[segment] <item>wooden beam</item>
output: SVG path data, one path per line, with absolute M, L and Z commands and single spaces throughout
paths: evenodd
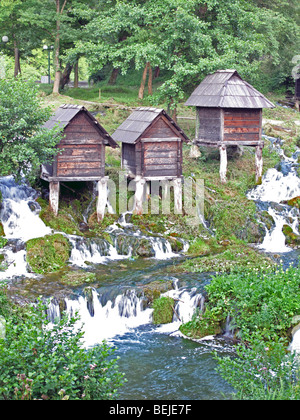
M 103 177 L 102 179 L 98 181 L 97 187 L 98 191 L 97 205 L 96 209 L 97 217 L 98 222 L 101 222 L 103 219 L 105 214 L 105 210 L 107 203 L 108 196 L 107 187 L 107 183 L 108 177 Z
M 49 185 L 49 201 L 50 207 L 54 214 L 55 214 L 56 217 L 58 213 L 59 203 L 60 183 L 61 182 L 50 182 Z
M 255 160 L 256 178 L 256 183 L 260 183 L 262 175 L 263 166 L 262 149 L 264 149 L 260 146 L 256 146 Z
M 220 153 L 220 178 L 222 183 L 226 183 L 227 164 L 227 152 L 226 147 L 224 144 L 219 147 Z

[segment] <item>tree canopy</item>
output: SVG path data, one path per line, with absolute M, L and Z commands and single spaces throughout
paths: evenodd
M 36 172 L 42 163 L 46 163 L 52 160 L 53 155 L 57 153 L 55 147 L 59 139 L 59 134 L 60 130 L 57 128 L 50 130 L 42 128 L 42 124 L 49 118 L 51 113 L 50 109 L 41 107 L 37 95 L 37 87 L 32 83 L 25 82 L 21 79 L 14 80 L 0 80 L 0 174 L 5 175 L 13 173 L 18 177 L 24 176 L 28 178 Z

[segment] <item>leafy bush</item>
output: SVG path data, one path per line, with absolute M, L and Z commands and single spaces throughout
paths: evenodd
M 287 337 L 289 329 L 292 324 L 292 318 L 300 313 L 300 270 L 296 268 L 290 268 L 285 271 L 281 268 L 274 270 L 266 270 L 262 273 L 257 269 L 239 271 L 214 277 L 212 281 L 206 288 L 209 298 L 209 306 L 224 320 L 228 314 L 234 319 L 235 327 L 239 332 L 239 336 L 244 340 L 250 340 L 251 336 L 259 334 L 262 339 L 271 340 L 279 336 Z
M 17 322 L 10 317 L 6 322 L 6 339 L 0 341 L 0 398 L 7 400 L 24 399 L 48 399 L 52 400 L 65 399 L 75 400 L 79 399 L 92 400 L 111 399 L 116 396 L 117 388 L 123 384 L 123 375 L 118 372 L 116 360 L 112 358 L 113 351 L 106 343 L 84 350 L 81 340 L 83 335 L 82 329 L 76 330 L 73 326 L 78 319 L 74 318 L 61 320 L 51 327 L 46 317 L 46 307 L 40 300 L 37 305 L 31 308 L 24 321 Z
M 219 362 L 218 372 L 236 389 L 235 398 L 240 399 L 272 400 L 293 399 L 300 399 L 298 356 L 287 352 L 287 345 L 291 338 L 290 332 L 294 322 L 293 318 L 300 313 L 300 270 L 296 268 L 290 268 L 285 271 L 281 268 L 276 270 L 267 269 L 263 272 L 256 269 L 232 273 L 228 275 L 221 275 L 213 278 L 212 282 L 206 287 L 208 293 L 209 309 L 221 323 L 229 314 L 234 323 L 233 327 L 241 340 L 236 349 L 236 357 L 222 357 L 216 356 Z

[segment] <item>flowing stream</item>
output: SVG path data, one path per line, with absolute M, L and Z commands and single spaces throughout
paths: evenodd
M 36 201 L 37 192 L 23 183 L 17 186 L 12 177 L 1 177 L 0 182 L 2 201 L 0 217 L 8 243 L 1 251 L 4 260 L 1 264 L 0 279 L 9 280 L 9 292 L 17 299 L 34 299 L 40 296 L 50 299 L 48 315 L 53 322 L 60 317 L 63 310 L 70 314 L 78 313 L 83 326 L 85 346 L 93 346 L 105 339 L 116 348 L 116 355 L 120 356 L 119 366 L 129 382 L 120 390 L 120 399 L 192 399 L 225 399 L 233 390 L 215 371 L 216 363 L 213 356 L 215 350 L 220 354 L 232 354 L 232 348 L 224 338 L 231 335 L 229 325 L 225 326 L 223 338 L 207 337 L 200 341 L 191 341 L 182 336 L 179 330 L 180 324 L 191 319 L 195 309 L 201 311 L 204 303 L 204 287 L 211 280 L 208 274 L 189 273 L 170 276 L 165 268 L 184 257 L 179 253 L 174 253 L 169 242 L 161 236 L 144 235 L 126 220 L 125 214 L 106 230 L 111 240 L 100 238 L 85 238 L 74 235 L 66 235 L 72 247 L 69 263 L 71 271 L 92 273 L 94 279 L 91 284 L 80 286 L 70 286 L 62 281 L 61 274 L 56 273 L 45 276 L 33 275 L 26 264 L 26 241 L 52 233 L 51 229 L 44 225 L 39 216 L 40 207 Z M 287 224 L 298 235 L 298 209 L 287 205 L 286 201 L 300 195 L 300 181 L 297 175 L 297 154 L 288 159 L 283 154 L 281 168 L 268 170 L 261 184 L 248 193 L 248 198 L 255 201 L 259 211 L 267 211 L 273 221 L 271 228 L 265 225 L 266 235 L 259 247 L 266 252 L 292 256 L 294 251 L 286 243 L 282 228 Z M 172 323 L 156 326 L 152 321 L 153 312 L 144 289 L 155 283 L 170 285 L 162 294 L 172 297 L 176 303 Z M 142 244 L 147 247 L 147 258 L 136 258 Z M 184 250 L 188 244 L 183 243 Z
M 0 279 L 9 280 L 9 292 L 15 299 L 26 300 L 33 300 L 41 296 L 49 299 L 48 316 L 53 322 L 60 317 L 62 309 L 71 315 L 77 313 L 80 317 L 79 326 L 83 325 L 85 347 L 92 346 L 107 340 L 111 345 L 116 347 L 116 355 L 120 356 L 119 364 L 120 370 L 124 372 L 128 382 L 120 391 L 120 399 L 223 399 L 233 390 L 216 372 L 213 351 L 217 350 L 219 354 L 231 354 L 232 348 L 223 340 L 208 337 L 200 342 L 194 342 L 183 337 L 179 331 L 180 323 L 190 320 L 196 308 L 201 309 L 204 301 L 203 294 L 204 286 L 209 280 L 209 276 L 197 275 L 181 275 L 175 278 L 166 273 L 166 267 L 179 261 L 183 256 L 173 252 L 170 243 L 163 237 L 143 234 L 127 221 L 125 215 L 107 229 L 111 241 L 100 238 L 89 239 L 73 235 L 65 235 L 73 247 L 69 262 L 71 271 L 92 273 L 95 277 L 93 284 L 77 287 L 67 285 L 62 281 L 61 274 L 54 274 L 43 276 L 31 273 L 26 261 L 26 240 L 53 233 L 39 218 L 40 207 L 36 201 L 37 193 L 24 183 L 16 185 L 12 177 L 1 177 L 0 188 L 2 199 L 0 217 L 8 244 L 1 249 L 4 259 L 0 273 Z M 153 312 L 145 295 L 145 288 L 154 282 L 170 284 L 164 294 L 173 298 L 176 302 L 172 323 L 161 325 L 153 325 L 152 318 Z M 148 258 L 135 258 L 141 244 L 147 246 Z M 188 244 L 183 243 L 183 251 Z

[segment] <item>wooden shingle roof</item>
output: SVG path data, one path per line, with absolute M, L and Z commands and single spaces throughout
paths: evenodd
M 118 147 L 118 145 L 96 119 L 84 106 L 81 105 L 65 104 L 60 106 L 52 116 L 42 127 L 44 128 L 51 129 L 57 126 L 64 129 L 68 126 L 74 117 L 80 112 L 84 112 L 89 118 L 91 122 L 97 129 L 104 139 L 105 144 L 110 146 L 114 148 Z
M 112 137 L 115 141 L 119 141 L 124 143 L 135 144 L 137 141 L 143 134 L 150 125 L 158 118 L 162 115 L 166 117 L 176 129 L 180 134 L 185 141 L 189 141 L 188 137 L 185 134 L 182 130 L 172 118 L 162 109 L 147 107 L 139 107 L 133 111 L 131 115 L 122 123 L 112 135 Z
M 257 109 L 266 108 L 274 108 L 274 105 L 250 84 L 243 80 L 236 70 L 219 70 L 213 74 L 208 75 L 194 91 L 184 105 L 190 106 L 203 107 L 232 108 Z

